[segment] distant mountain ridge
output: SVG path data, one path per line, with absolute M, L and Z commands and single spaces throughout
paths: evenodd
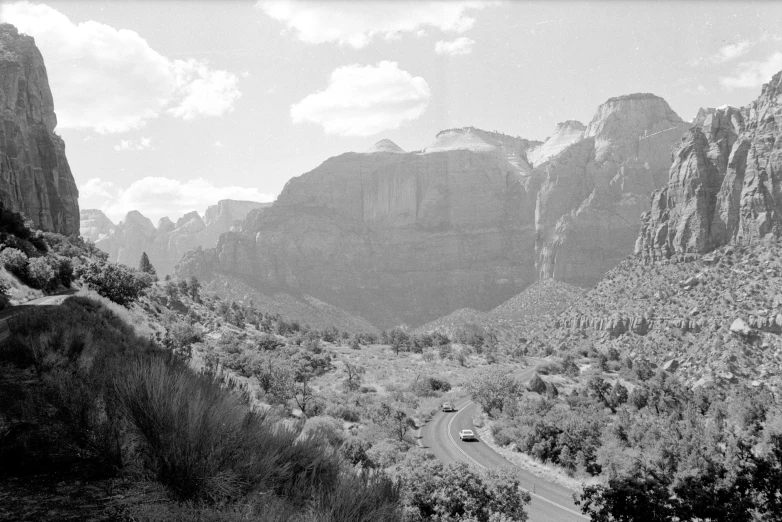
M 81 211 L 81 221 L 82 235 L 95 243 L 97 247 L 109 254 L 109 260 L 136 267 L 142 254 L 146 251 L 159 276 L 173 274 L 175 264 L 179 261 L 184 253 L 199 246 L 208 247 L 216 245 L 220 234 L 230 231 L 232 227 L 238 227 L 251 211 L 259 211 L 269 206 L 270 203 L 230 200 L 222 200 L 208 208 L 202 217 L 195 211 L 186 214 L 174 223 L 167 217 L 161 218 L 156 226 L 146 217 L 138 211 L 130 211 L 120 223 L 116 225 L 109 220 L 102 211 L 95 209 L 85 209 Z
M 382 140 L 366 153 L 346 153 L 329 159 L 313 170 L 289 181 L 273 206 L 262 213 L 249 215 L 239 230 L 223 235 L 216 247 L 187 253 L 176 270 L 208 279 L 218 274 L 239 278 L 265 292 L 279 291 L 308 294 L 365 318 L 382 329 L 401 324 L 416 327 L 460 308 L 488 311 L 516 295 L 538 279 L 554 279 L 583 286 L 591 285 L 632 251 L 640 228 L 638 216 L 649 207 L 649 193 L 666 182 L 671 149 L 688 127 L 661 98 L 645 93 L 610 99 L 600 107 L 588 127 L 570 120 L 557 128 L 560 133 L 543 143 L 470 127 L 442 130 L 431 144 L 418 152 L 405 152 L 388 140 Z M 538 165 L 530 161 L 530 153 L 547 145 L 550 156 Z

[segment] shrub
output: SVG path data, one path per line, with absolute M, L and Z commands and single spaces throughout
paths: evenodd
M 18 249 L 14 248 L 4 248 L 0 253 L 0 265 L 3 266 L 13 274 L 22 279 L 26 278 L 27 274 L 28 257 L 25 253 Z
M 0 311 L 10 305 L 10 295 L 11 285 L 4 277 L 0 276 Z
M 53 283 L 56 284 L 55 279 L 55 272 L 51 267 L 47 259 L 43 257 L 30 259 L 29 261 L 27 269 L 27 280 L 34 288 L 43 289 L 48 289 L 52 287 Z
M 143 280 L 136 271 L 120 264 L 95 262 L 91 261 L 80 266 L 76 274 L 83 280 L 85 284 L 103 296 L 123 306 L 127 306 L 138 299 L 143 293 L 147 286 Z

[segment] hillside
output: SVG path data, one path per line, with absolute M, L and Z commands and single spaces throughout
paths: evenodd
M 583 289 L 554 280 L 545 280 L 534 283 L 519 294 L 489 312 L 481 312 L 469 309 L 461 309 L 415 329 L 416 333 L 429 333 L 438 332 L 452 336 L 459 330 L 471 325 L 476 325 L 501 337 L 504 341 L 515 342 L 521 337 L 527 337 L 535 334 L 553 322 L 562 311 L 583 293 Z

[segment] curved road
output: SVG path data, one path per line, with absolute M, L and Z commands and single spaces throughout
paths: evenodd
M 465 442 L 460 440 L 458 434 L 461 429 L 474 429 L 472 419 L 478 412 L 478 405 L 470 400 L 466 400 L 455 406 L 458 411 L 447 413 L 439 412 L 422 428 L 422 441 L 424 446 L 432 451 L 438 459 L 446 463 L 463 461 L 484 469 L 502 467 L 514 467 L 511 463 L 480 441 Z M 573 499 L 574 491 L 546 480 L 520 468 L 515 468 L 521 480 L 521 485 L 531 493 L 532 499 L 528 508 L 529 522 L 583 522 L 590 519 L 581 514 Z M 534 375 L 535 367 L 523 371 L 522 378 L 527 379 Z
M 30 306 L 54 306 L 62 304 L 62 302 L 76 292 L 72 291 L 67 291 L 60 294 L 41 297 L 24 303 L 20 305 L 10 307 L 0 312 L 0 342 L 4 341 L 10 334 L 7 322 L 8 318 L 20 312 Z

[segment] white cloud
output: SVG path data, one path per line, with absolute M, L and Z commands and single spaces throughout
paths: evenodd
M 719 78 L 720 84 L 726 88 L 730 89 L 735 88 L 752 88 L 760 86 L 770 81 L 771 77 L 782 69 L 782 52 L 776 52 L 768 57 L 765 61 L 753 61 L 743 62 L 739 64 L 735 75 Z
M 470 54 L 475 41 L 466 37 L 460 37 L 452 41 L 437 41 L 435 47 L 435 51 L 437 54 L 456 55 L 463 55 Z
M 718 52 L 711 58 L 712 61 L 718 63 L 723 63 L 734 59 L 746 54 L 753 45 L 750 41 L 745 40 L 735 43 L 728 44 L 720 48 Z
M 404 33 L 414 33 L 426 27 L 432 27 L 445 32 L 463 33 L 472 27 L 475 20 L 466 14 L 468 10 L 478 10 L 488 6 L 489 2 L 473 1 L 361 2 L 353 1 L 326 2 L 293 0 L 261 1 L 255 5 L 272 18 L 284 23 L 289 30 L 294 31 L 300 40 L 309 43 L 335 43 L 360 48 L 364 47 L 376 36 L 392 39 L 398 38 Z
M 0 6 L 0 21 L 12 23 L 22 32 L 33 36 L 44 57 L 60 127 L 90 129 L 103 133 L 121 132 L 140 127 L 166 110 L 175 116 L 188 119 L 198 116 L 218 116 L 230 111 L 239 95 L 237 75 L 224 71 L 210 69 L 206 63 L 195 60 L 171 60 L 158 53 L 136 32 L 91 21 L 75 24 L 60 12 L 46 5 L 23 1 Z
M 389 129 L 399 128 L 405 122 L 417 119 L 424 111 L 431 97 L 430 89 L 426 81 L 398 68 L 397 62 L 382 61 L 375 65 L 361 66 L 357 64 L 340 67 L 332 71 L 327 89 L 309 95 L 298 103 L 291 106 L 291 116 L 294 123 L 308 121 L 321 124 L 327 134 L 367 136 Z
M 116 189 L 115 188 L 113 183 L 103 181 L 99 178 L 92 178 L 80 186 L 79 187 L 79 194 L 81 198 L 89 198 L 93 197 L 100 198 L 111 198 Z
M 186 213 L 195 210 L 203 215 L 207 207 L 215 204 L 222 199 L 233 199 L 266 202 L 275 200 L 275 195 L 260 192 L 258 188 L 231 186 L 216 186 L 210 181 L 200 178 L 182 181 L 164 177 L 147 177 L 136 181 L 126 188 L 121 188 L 110 182 L 105 182 L 97 178 L 91 179 L 79 187 L 81 197 L 96 198 L 89 202 L 97 206 L 111 219 L 116 222 L 122 219 L 130 210 L 137 210 L 154 222 L 165 216 L 176 219 Z
M 151 138 L 143 137 L 138 140 L 121 140 L 118 144 L 113 147 L 115 151 L 138 151 L 146 149 L 151 147 Z

